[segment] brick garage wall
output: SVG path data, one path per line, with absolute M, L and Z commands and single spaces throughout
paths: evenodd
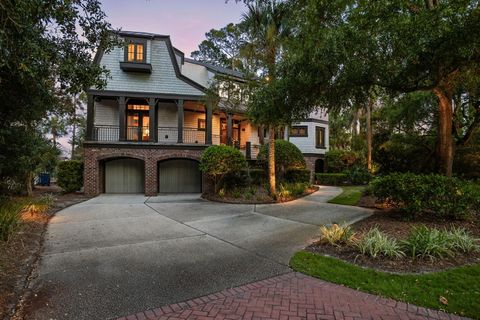
M 132 158 L 144 161 L 145 175 L 145 195 L 150 197 L 158 194 L 158 162 L 167 159 L 180 158 L 196 160 L 200 159 L 202 153 L 206 146 L 178 146 L 177 148 L 157 146 L 142 147 L 142 145 L 108 146 L 104 146 L 92 144 L 84 144 L 84 157 L 85 161 L 84 172 L 84 191 L 87 196 L 96 196 L 104 191 L 104 162 L 116 158 Z M 211 190 L 211 184 L 203 175 L 202 180 L 202 188 L 203 192 Z

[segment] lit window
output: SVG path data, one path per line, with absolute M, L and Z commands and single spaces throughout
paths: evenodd
M 316 148 L 325 148 L 325 128 L 323 127 L 316 127 Z
M 292 126 L 290 129 L 290 137 L 308 137 L 308 127 L 306 126 Z
M 206 120 L 204 119 L 198 119 L 198 130 L 203 131 L 205 131 L 206 127 Z
M 132 42 L 127 45 L 126 49 L 126 53 L 125 57 L 128 62 L 145 62 L 145 44 L 143 43 L 138 43 Z
M 149 110 L 149 106 L 147 105 L 131 105 L 129 104 L 127 108 L 129 110 L 144 110 L 148 111 Z

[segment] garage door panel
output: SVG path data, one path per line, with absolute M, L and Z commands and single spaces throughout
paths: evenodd
M 105 193 L 144 193 L 144 170 L 142 161 L 134 159 L 119 159 L 117 160 L 112 160 L 105 163 Z
M 197 193 L 201 192 L 201 174 L 198 167 L 198 162 L 192 160 L 180 159 L 174 159 L 170 160 L 164 161 L 159 164 L 159 193 Z

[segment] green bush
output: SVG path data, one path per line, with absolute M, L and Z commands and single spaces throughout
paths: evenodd
M 289 182 L 295 183 L 296 182 L 300 182 L 309 183 L 310 181 L 310 177 L 311 171 L 307 169 L 291 169 L 286 172 L 285 177 L 286 181 Z
M 329 150 L 325 155 L 326 165 L 328 173 L 341 173 L 347 170 L 356 166 L 361 166 L 364 161 L 361 156 L 357 153 L 352 151 L 340 150 Z
M 359 240 L 356 243 L 357 248 L 362 254 L 370 256 L 374 258 L 381 256 L 392 258 L 400 258 L 406 255 L 402 250 L 401 246 L 396 239 L 391 238 L 387 235 L 376 228 L 372 228 Z
M 267 178 L 266 172 L 264 169 L 252 168 L 248 168 L 247 171 L 250 179 L 250 183 L 253 185 L 263 185 L 267 180 L 266 176 Z
M 0 205 L 0 241 L 7 241 L 11 235 L 20 224 L 20 214 L 23 207 L 23 203 L 18 203 L 8 200 L 3 199 Z
M 336 186 L 347 185 L 348 183 L 348 175 L 344 173 L 317 173 L 316 176 L 317 183 L 321 185 L 329 185 Z
M 455 153 L 455 157 L 453 169 L 456 174 L 463 177 L 467 179 L 480 179 L 480 146 L 476 145 L 477 146 L 464 147 L 458 148 Z
M 288 141 L 278 139 L 280 140 L 275 140 L 275 157 L 276 173 L 279 178 L 284 178 L 285 173 L 289 170 L 296 169 L 304 169 L 306 165 L 304 157 L 301 151 L 292 143 Z M 268 151 L 269 143 L 262 145 L 258 154 L 257 159 L 266 163 L 268 163 Z
M 344 172 L 346 173 L 351 184 L 356 185 L 365 185 L 369 183 L 372 178 L 372 177 L 371 173 L 367 170 L 367 168 L 360 166 L 356 166 Z
M 200 160 L 200 170 L 206 175 L 213 180 L 214 184 L 215 193 L 218 193 L 218 190 L 225 176 L 232 173 L 240 171 L 245 168 L 247 163 L 242 153 L 234 147 L 222 145 L 215 145 L 207 148 L 203 153 Z
M 306 183 L 298 182 L 296 183 L 280 183 L 279 186 L 278 197 L 282 199 L 287 199 L 293 197 L 297 197 L 303 195 L 306 191 L 310 184 Z
M 378 178 L 372 181 L 372 192 L 378 199 L 404 211 L 413 216 L 420 213 L 425 213 L 432 214 L 441 218 L 447 218 L 464 219 L 479 211 L 480 196 L 475 187 L 466 182 L 461 180 L 440 175 L 418 175 L 410 173 L 396 173 Z
M 58 166 L 57 181 L 58 185 L 62 188 L 64 192 L 74 192 L 80 190 L 83 185 L 83 162 L 75 160 L 71 160 L 67 161 L 59 162 Z

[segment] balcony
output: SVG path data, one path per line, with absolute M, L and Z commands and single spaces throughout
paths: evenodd
M 178 127 L 157 127 L 157 141 L 151 141 L 150 136 L 150 131 L 149 127 L 127 127 L 126 134 L 126 139 L 119 139 L 120 131 L 119 126 L 103 125 L 95 125 L 93 132 L 93 141 L 106 142 L 126 141 L 143 143 L 141 142 L 156 142 L 162 144 L 175 144 L 179 143 L 178 136 Z M 206 144 L 206 134 L 205 130 L 194 128 L 184 127 L 183 132 L 183 144 Z M 212 135 L 212 144 L 220 144 L 220 135 Z

